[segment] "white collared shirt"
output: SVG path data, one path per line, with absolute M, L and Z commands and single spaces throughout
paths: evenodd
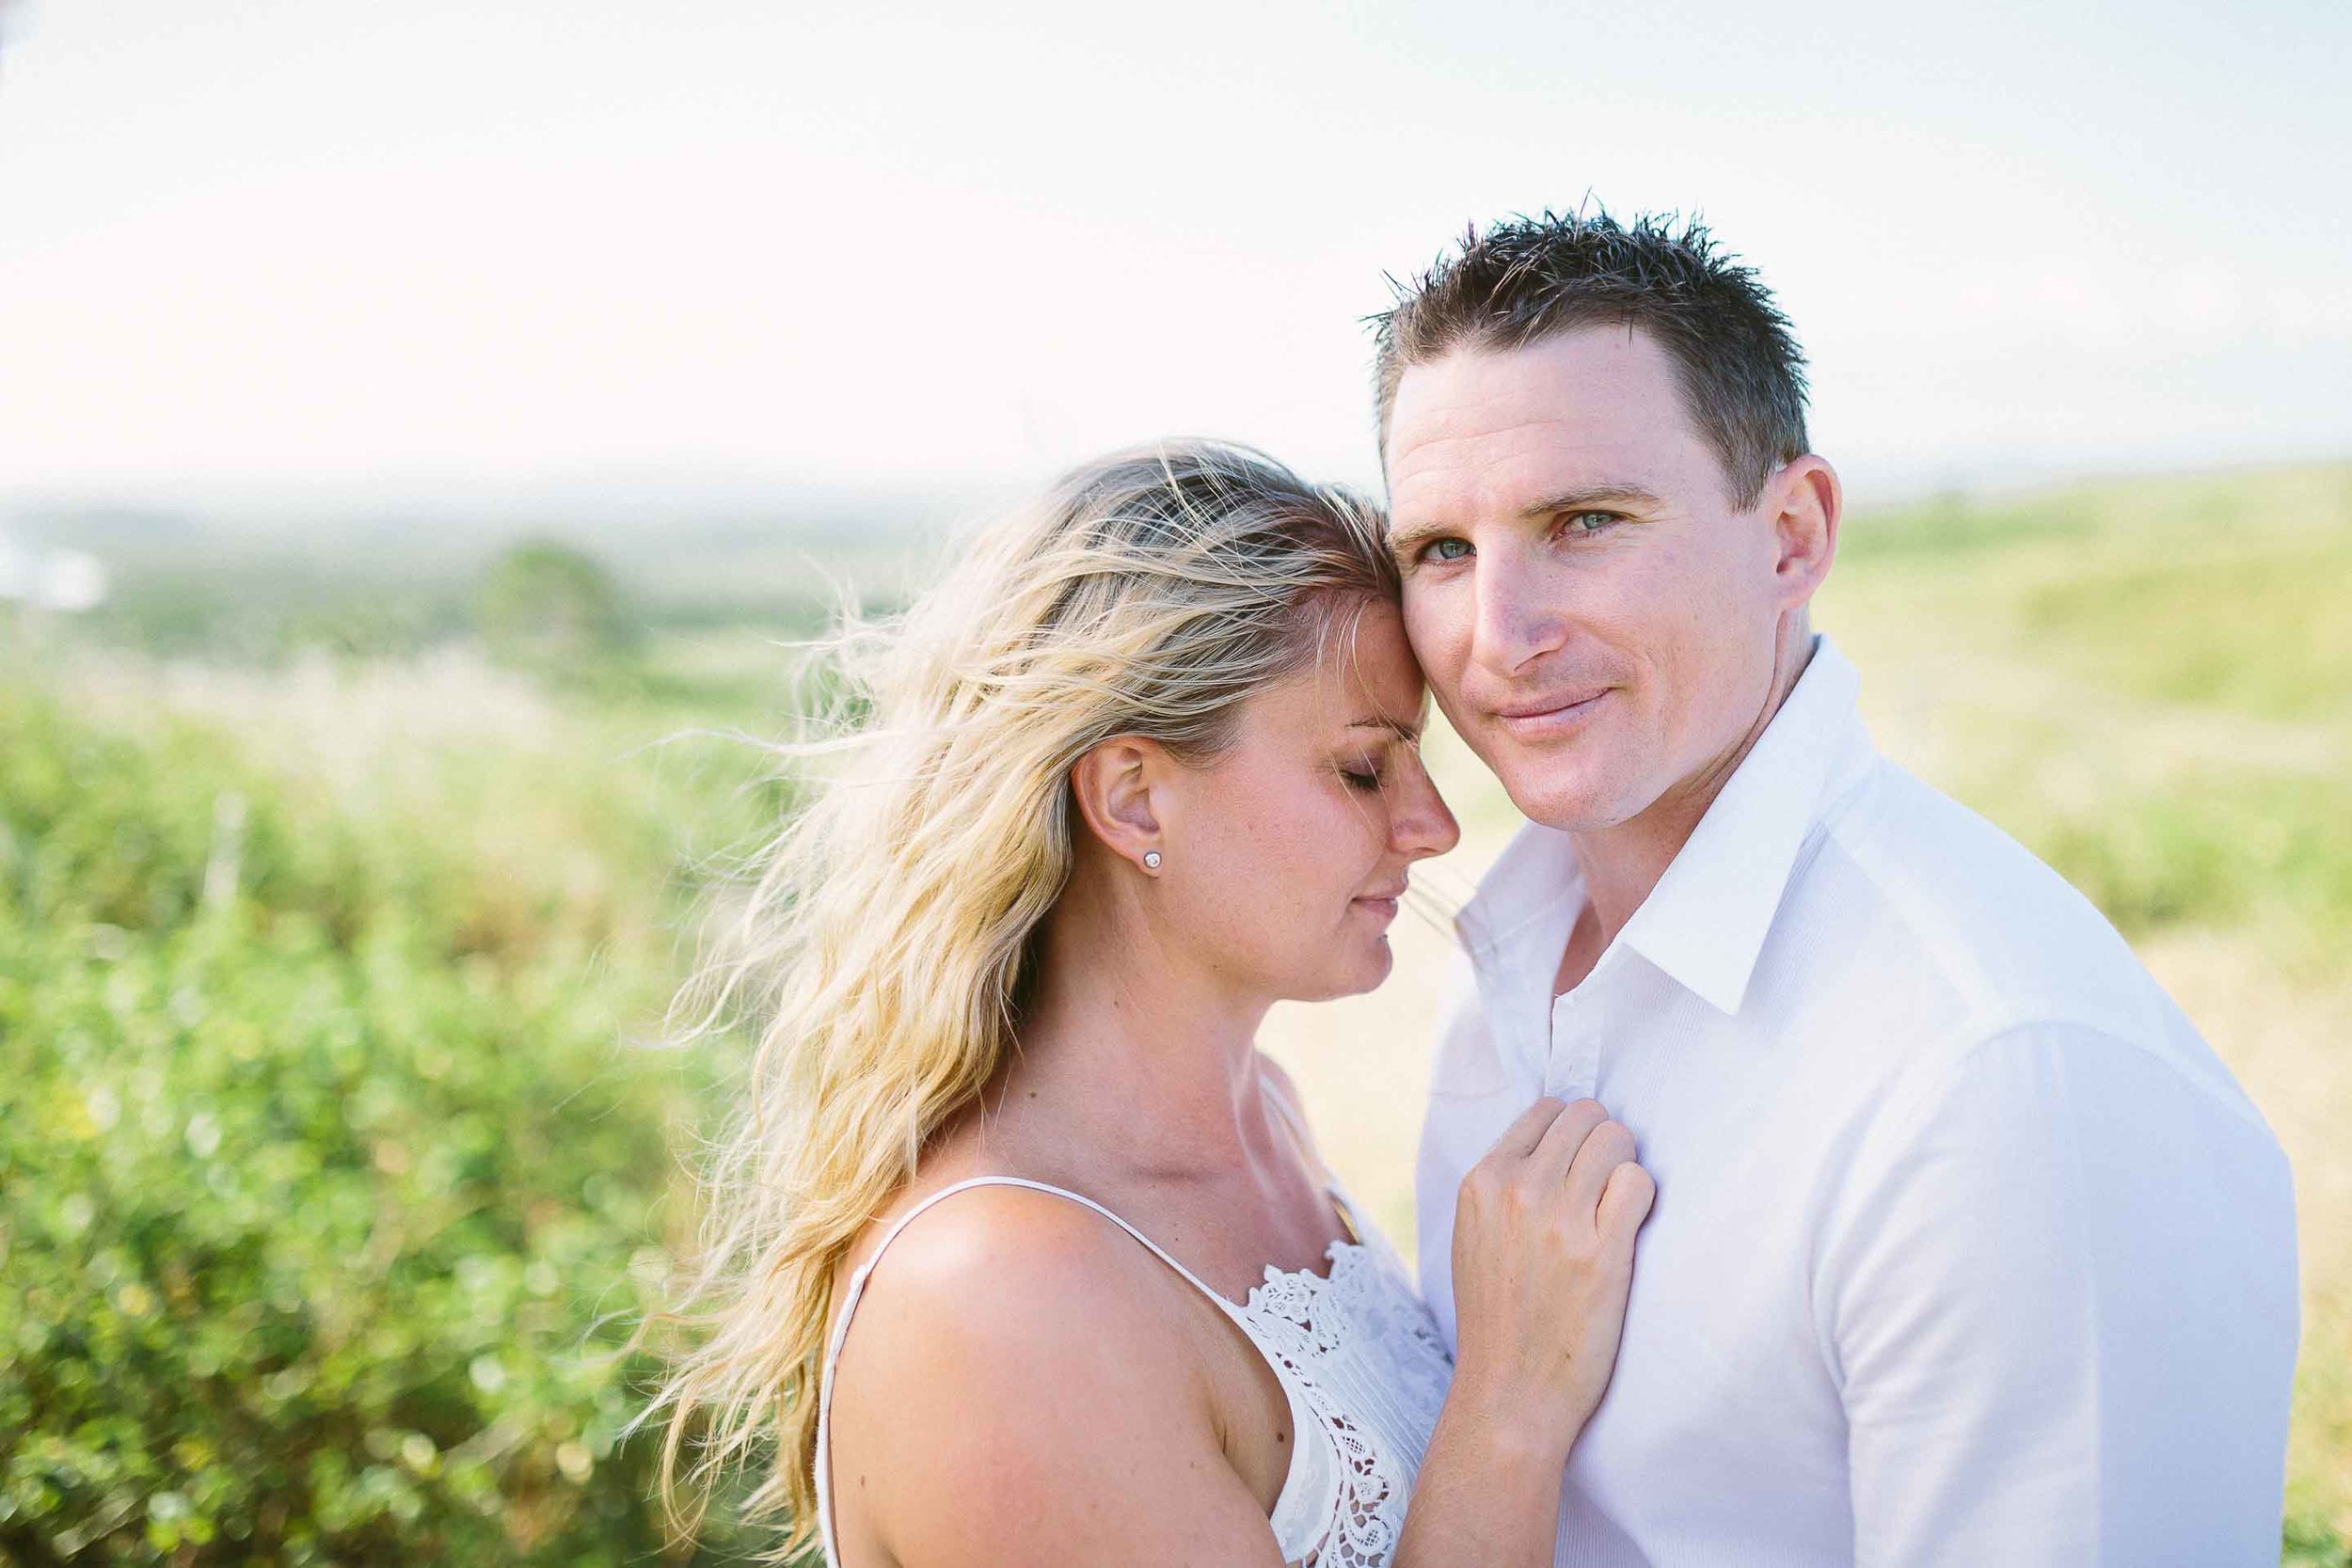
M 1458 1181 L 1504 1127 L 1538 1094 L 1597 1098 L 1633 1131 L 1660 1194 L 1640 1243 L 1627 1333 L 1610 1393 L 1569 1461 L 1557 1563 L 1582 1565 L 2276 1565 L 2297 1311 L 2292 1179 L 2277 1142 L 2228 1071 L 2093 906 L 2010 838 L 1881 757 L 1856 716 L 1853 667 L 1822 637 L 1803 677 L 1653 891 L 1582 982 L 1555 1000 L 1551 984 L 1584 895 L 1566 834 L 1532 825 L 1516 836 L 1456 924 L 1468 958 L 1439 1046 L 1418 1172 L 1422 1284 L 1449 1340 L 1455 1332 L 1449 1247 Z

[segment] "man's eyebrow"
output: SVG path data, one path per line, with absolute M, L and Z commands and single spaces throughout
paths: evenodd
M 1409 743 L 1418 741 L 1420 735 L 1420 725 L 1375 715 L 1359 718 L 1350 722 L 1349 728 L 1375 728 L 1389 731 Z
M 1611 508 L 1616 506 L 1657 507 L 1663 504 L 1661 499 L 1643 485 L 1628 483 L 1608 483 L 1565 491 L 1524 507 L 1518 515 L 1529 520 L 1567 512 Z
M 1432 521 L 1412 524 L 1391 530 L 1388 543 L 1391 554 L 1401 564 L 1410 564 L 1420 546 L 1434 538 L 1453 533 L 1454 530 L 1448 524 Z
M 1664 504 L 1658 494 L 1636 483 L 1606 482 L 1558 493 L 1522 508 L 1518 515 L 1523 520 L 1534 520 L 1566 512 L 1624 507 L 1657 508 Z M 1440 519 L 1407 524 L 1391 530 L 1388 542 L 1391 553 L 1400 562 L 1410 563 L 1419 547 L 1432 539 L 1458 533 L 1456 525 Z

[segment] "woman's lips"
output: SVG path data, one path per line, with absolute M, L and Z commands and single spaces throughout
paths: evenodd
M 1610 689 L 1606 689 L 1494 710 L 1495 721 L 1514 738 L 1523 740 L 1548 739 L 1571 733 L 1585 725 Z

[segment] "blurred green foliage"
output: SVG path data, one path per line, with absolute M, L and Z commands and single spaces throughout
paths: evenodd
M 627 1048 L 618 1027 L 648 1008 L 670 972 L 666 839 L 606 828 L 595 878 L 558 856 L 479 864 L 464 820 L 350 812 L 246 764 L 223 736 L 177 721 L 129 734 L 85 722 L 39 691 L 0 681 L 0 1558 L 29 1564 L 72 1560 L 622 1563 L 664 1556 L 646 1441 L 614 1445 L 650 1362 L 616 1354 L 660 1273 L 675 1148 L 692 1113 L 694 1056 Z
M 2040 586 L 2024 605 L 2026 623 L 2051 650 L 2105 682 L 2144 698 L 2208 706 L 2288 721 L 2352 717 L 2352 613 L 2342 594 L 2352 576 L 2352 536 L 2293 543 L 2280 552 L 2138 564 Z
M 513 515 L 391 511 L 240 518 L 137 513 L 34 514 L 5 520 L 29 543 L 93 551 L 105 562 L 111 592 L 105 603 L 78 620 L 76 637 L 157 656 L 278 664 L 317 650 L 350 658 L 411 657 L 472 634 L 535 636 L 526 622 L 569 592 L 562 576 L 584 562 L 591 596 L 612 595 L 622 647 L 642 651 L 644 633 L 807 635 L 826 626 L 845 584 L 871 610 L 901 603 L 936 557 L 950 502 L 941 498 L 837 498 L 771 515 L 701 516 L 668 506 L 625 509 L 596 521 L 543 516 L 517 541 Z M 520 587 L 522 605 L 488 602 Z
M 2337 1533 L 2322 1519 L 2299 1514 L 2289 1519 L 2285 1527 L 2281 1560 L 2282 1568 L 2352 1568 L 2352 1544 Z
M 108 601 L 88 617 L 88 630 L 119 642 L 163 656 L 227 657 L 253 663 L 272 662 L 310 647 L 355 657 L 411 656 L 467 629 L 469 610 L 462 594 L 442 585 L 393 579 L 362 584 L 344 580 L 294 562 L 262 562 L 211 563 L 135 570 L 122 574 Z
M 582 549 L 559 542 L 541 540 L 514 545 L 492 562 L 476 594 L 476 625 L 495 657 L 558 675 L 605 666 L 624 655 L 638 640 L 638 628 L 631 624 L 619 589 L 606 570 Z
M 2099 483 L 2012 500 L 1938 499 L 1857 518 L 1847 531 L 1838 569 L 1823 596 L 1823 621 L 1882 667 L 1902 660 L 1934 668 L 1941 701 L 1917 718 L 1933 778 L 2043 856 L 2135 939 L 2177 927 L 2253 926 L 2289 962 L 2312 974 L 2335 973 L 2352 925 L 2352 465 Z
M 705 858 L 750 841 L 785 803 L 747 749 L 648 746 L 689 729 L 774 731 L 824 690 L 785 687 L 773 638 L 809 630 L 827 594 L 800 543 L 750 534 L 728 547 L 633 546 L 679 576 L 657 593 L 616 541 L 622 589 L 558 563 L 531 567 L 543 590 L 579 592 L 588 656 L 548 655 L 519 616 L 526 679 L 449 651 L 496 617 L 481 556 L 400 559 L 389 537 L 342 562 L 158 551 L 121 573 L 118 599 L 76 626 L 0 624 L 0 1562 L 680 1562 L 652 1500 L 652 1439 L 614 1440 L 654 1363 L 621 1347 L 684 1238 L 680 1161 L 726 1087 L 724 1053 L 638 1049 L 686 958 L 685 914 Z M 2137 940 L 2177 933 L 2262 955 L 2260 1017 L 2199 1016 L 2226 1055 L 2238 1030 L 2306 1054 L 2271 1069 L 2324 1107 L 2342 1032 L 2313 1027 L 2352 936 L 2352 466 L 2090 484 L 2012 500 L 1946 498 L 1855 519 L 1820 615 L 1880 690 L 1924 693 L 1916 711 L 1872 715 L 1891 749 L 2047 857 Z M 2283 1561 L 2307 1568 L 2352 1568 L 2352 1254 L 2306 1243 L 2307 1326 Z M 2340 1199 L 2342 1163 L 2297 1167 L 2307 1216 Z M 743 1555 L 723 1501 L 701 1544 L 703 1561 Z M 843 552 L 899 594 L 869 543 Z

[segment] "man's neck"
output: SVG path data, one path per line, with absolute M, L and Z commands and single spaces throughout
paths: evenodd
M 1570 833 L 1583 883 L 1584 904 L 1564 951 L 1553 990 L 1558 995 L 1581 982 L 1650 895 L 1793 689 L 1812 656 L 1814 640 L 1805 618 L 1798 616 L 1778 639 L 1772 679 L 1761 708 L 1734 742 L 1634 817 L 1606 829 Z

